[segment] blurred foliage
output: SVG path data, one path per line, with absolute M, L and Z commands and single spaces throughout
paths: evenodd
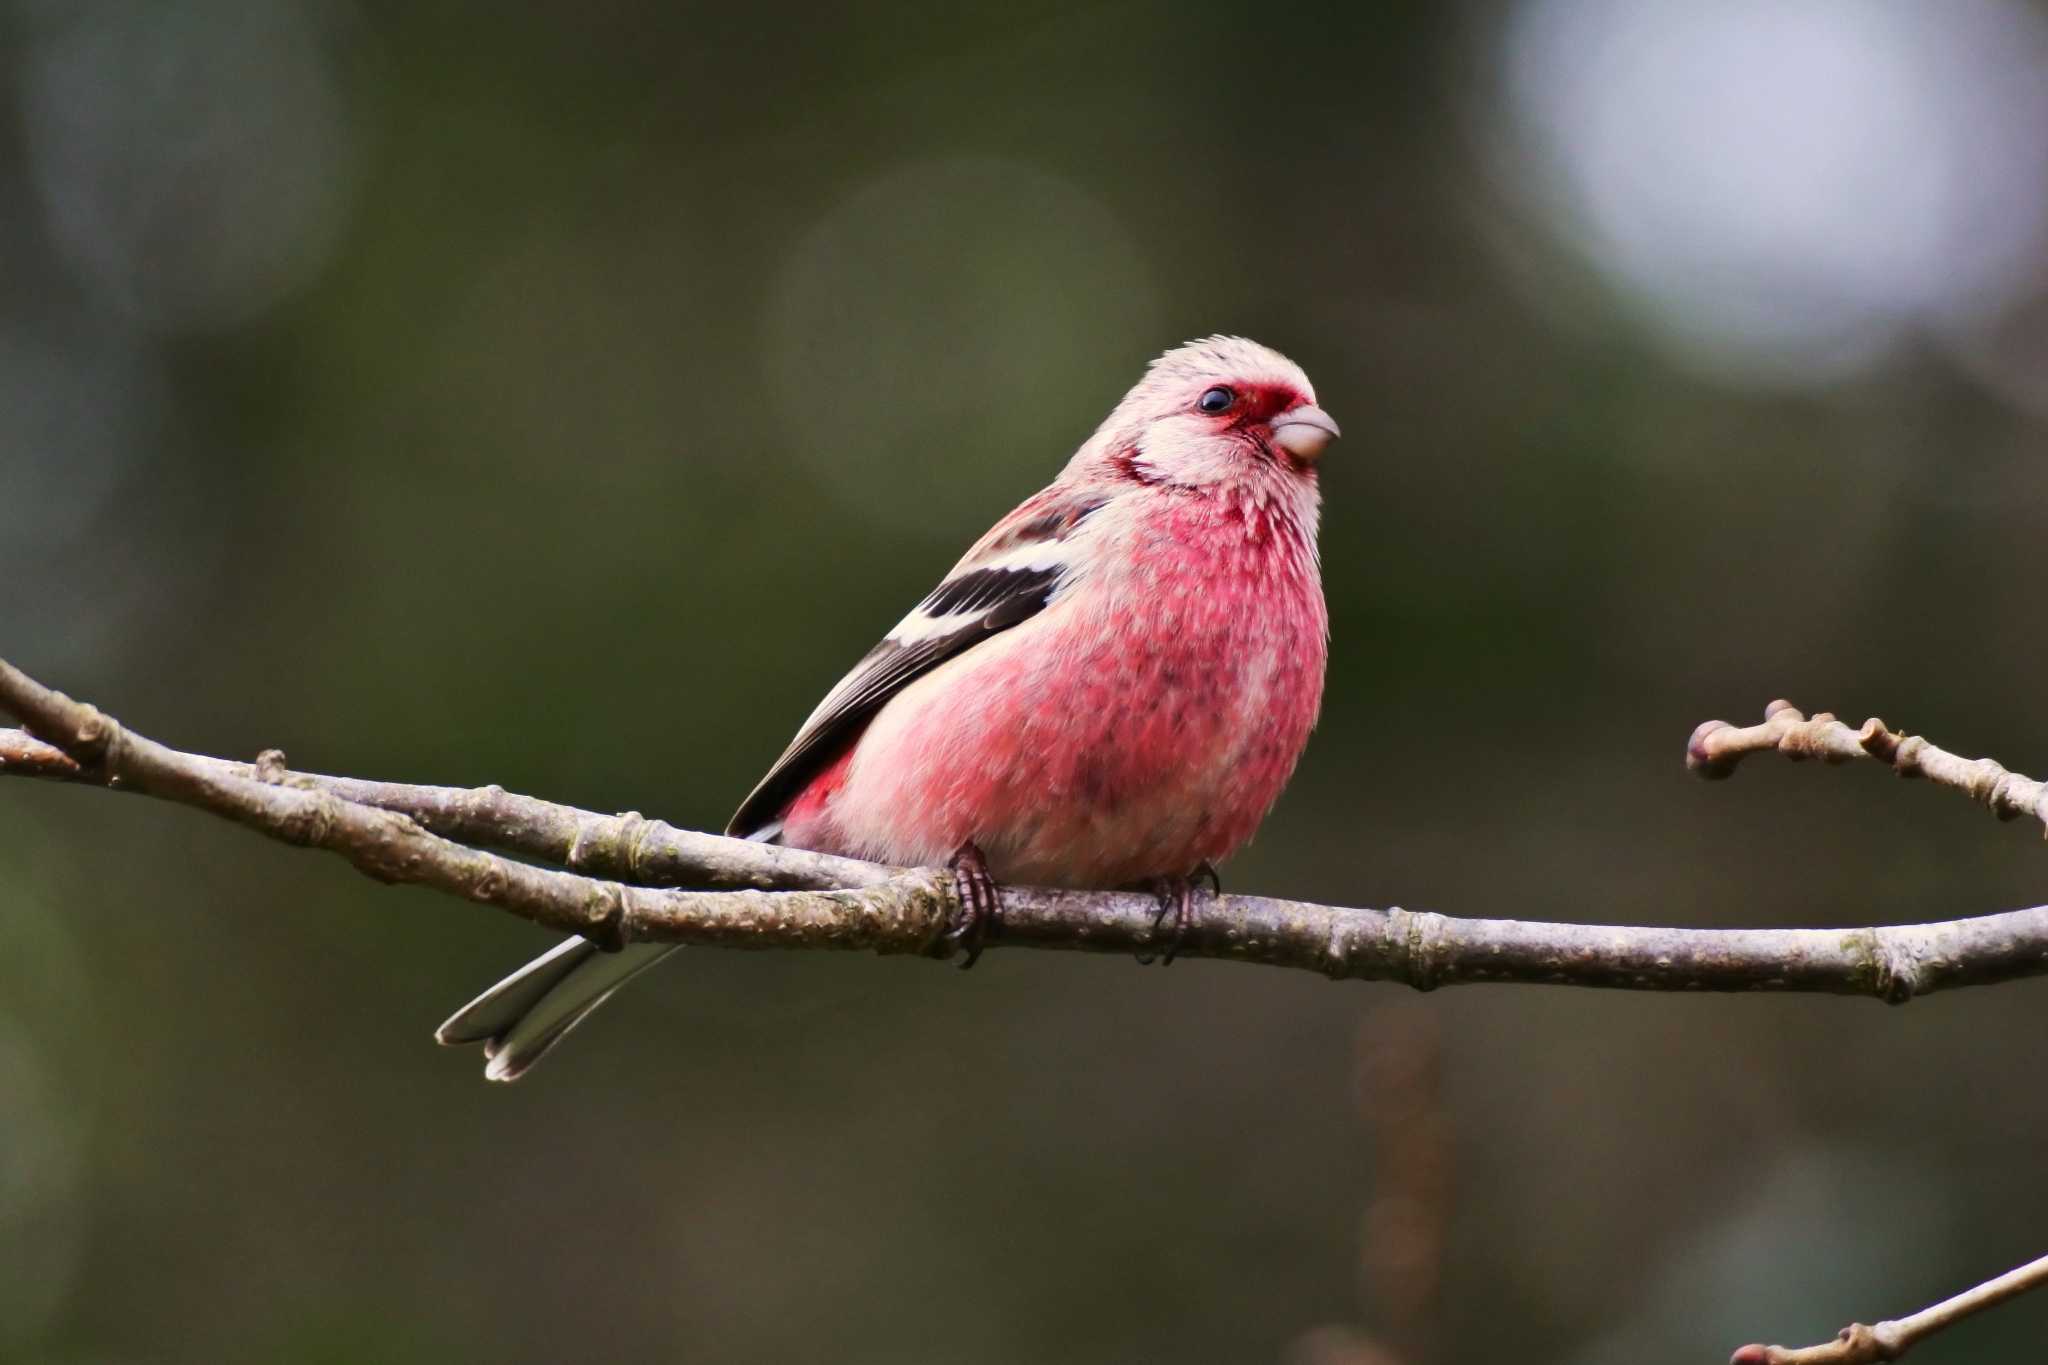
M 819 694 L 996 515 L 1047 479 L 1153 354 L 1192 334 L 1241 330 L 1299 359 L 1348 434 L 1326 466 L 1329 708 L 1291 793 L 1227 878 L 1233 888 L 1467 914 L 1703 924 L 1850 924 L 1971 914 L 2043 899 L 2041 850 L 1957 800 L 1850 772 L 1755 764 L 1727 787 L 1689 780 L 1680 745 L 1704 717 L 1750 720 L 1773 695 L 1906 725 L 2037 774 L 2048 768 L 2048 639 L 2034 607 L 2048 471 L 2041 418 L 1912 318 L 1822 381 L 1702 366 L 1560 221 L 1495 71 L 1508 5 L 694 6 L 615 0 L 579 6 L 18 0 L 0 19 L 8 133 L 0 142 L 0 652 L 170 743 L 382 778 L 484 783 L 716 828 Z M 1353 1097 L 1356 1019 L 1395 991 L 1243 969 L 997 954 L 969 976 L 914 962 L 700 954 L 620 999 L 528 1084 L 495 1090 L 428 1036 L 445 1012 L 541 944 L 525 926 L 138 800 L 0 784 L 0 1358 L 25 1360 L 1276 1360 L 1317 1324 L 1373 1320 L 1355 1268 L 1377 1176 Z M 1744 1339 L 1820 1340 L 1851 1316 L 1903 1311 L 2039 1252 L 2047 1091 L 2033 1077 L 2042 982 L 1914 1005 L 1467 988 L 1427 999 L 1455 1174 L 1434 1332 L 1440 1361 L 1714 1359 Z M 1929 1362 L 2023 1358 L 2048 1307 L 2026 1303 L 1923 1349 Z M 2015 282 L 1985 324 L 2016 349 L 2045 310 Z

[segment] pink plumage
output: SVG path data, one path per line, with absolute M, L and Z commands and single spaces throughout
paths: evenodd
M 1317 459 L 1338 430 L 1293 362 L 1252 341 L 1219 335 L 1162 355 L 1049 486 L 997 523 L 911 613 L 829 693 L 733 819 L 729 833 L 902 865 L 944 864 L 971 844 L 996 880 L 1101 887 L 1183 878 L 1230 855 L 1249 840 L 1291 774 L 1320 709 L 1328 626 L 1317 563 Z M 576 940 L 490 990 L 442 1027 L 443 1042 L 485 1041 L 494 1079 L 514 1078 L 623 981 L 666 951 L 658 944 L 604 956 Z
M 1289 777 L 1317 714 L 1324 676 L 1326 618 L 1316 570 L 1312 523 L 1260 500 L 1254 472 L 1243 486 L 1195 496 L 1160 485 L 1133 490 L 1126 505 L 1093 514 L 1088 573 L 1032 619 L 961 654 L 905 687 L 876 715 L 845 756 L 808 785 L 786 814 L 781 839 L 792 845 L 905 865 L 941 864 L 967 841 L 979 846 L 998 880 L 1103 887 L 1189 872 L 1204 861 L 1219 862 L 1247 841 Z M 1294 471 L 1273 471 L 1265 479 L 1299 479 Z
M 978 845 L 997 879 L 1098 887 L 1180 875 L 1227 857 L 1249 839 L 1289 777 L 1319 710 L 1328 628 L 1317 566 L 1315 456 L 1333 431 L 1300 370 L 1275 352 L 1239 338 L 1209 338 L 1163 356 L 1048 488 L 1005 517 L 956 565 L 947 582 L 1006 566 L 1028 591 L 1041 591 L 1033 575 L 1058 574 L 1044 607 L 1001 633 L 984 637 L 901 686 L 779 812 L 782 842 L 909 866 L 944 862 L 968 841 Z M 956 630 L 974 627 L 929 610 L 929 598 L 863 666 L 885 661 L 906 640 L 930 639 L 935 618 Z M 753 834 L 771 812 L 744 808 L 731 832 Z M 1222 388 L 1232 399 L 1219 413 L 1201 410 L 1202 395 Z M 804 732 L 831 724 L 835 702 L 829 697 Z M 1275 426 L 1299 429 L 1276 442 Z

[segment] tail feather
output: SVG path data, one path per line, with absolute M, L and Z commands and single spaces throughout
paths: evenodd
M 508 1029 L 486 1044 L 486 1080 L 515 1081 L 625 983 L 676 950 L 676 944 L 643 944 L 629 946 L 615 953 L 603 953 L 581 939 L 575 941 L 583 950 L 574 966 Z
M 578 1024 L 632 978 L 669 955 L 678 944 L 634 944 L 609 954 L 585 939 L 571 937 L 482 993 L 444 1022 L 436 1032 L 436 1041 L 447 1046 L 482 1043 L 486 1054 L 485 1078 L 506 1083 L 518 1079 Z M 783 823 L 778 818 L 744 836 L 754 841 L 778 843 Z
M 676 944 L 636 944 L 614 953 L 603 952 L 585 939 L 571 938 L 480 995 L 441 1026 L 435 1036 L 444 1046 L 482 1042 L 487 1059 L 486 1079 L 512 1082 L 525 1072 L 625 982 L 670 954 Z
M 597 950 L 585 939 L 570 937 L 483 992 L 436 1029 L 436 1041 L 446 1046 L 491 1042 L 505 1033 Z

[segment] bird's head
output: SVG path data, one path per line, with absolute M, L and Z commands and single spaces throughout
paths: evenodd
M 1317 461 L 1338 432 L 1337 423 L 1316 404 L 1312 387 L 1301 369 L 1281 354 L 1242 337 L 1212 336 L 1167 352 L 1152 363 L 1145 377 L 1125 396 L 1081 455 L 1117 477 L 1203 489 L 1278 476 L 1313 483 Z

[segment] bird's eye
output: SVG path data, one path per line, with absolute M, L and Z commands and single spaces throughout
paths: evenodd
M 1208 388 L 1200 397 L 1197 402 L 1198 409 L 1205 414 L 1219 414 L 1229 409 L 1234 402 L 1236 396 L 1230 388 L 1223 386 Z

